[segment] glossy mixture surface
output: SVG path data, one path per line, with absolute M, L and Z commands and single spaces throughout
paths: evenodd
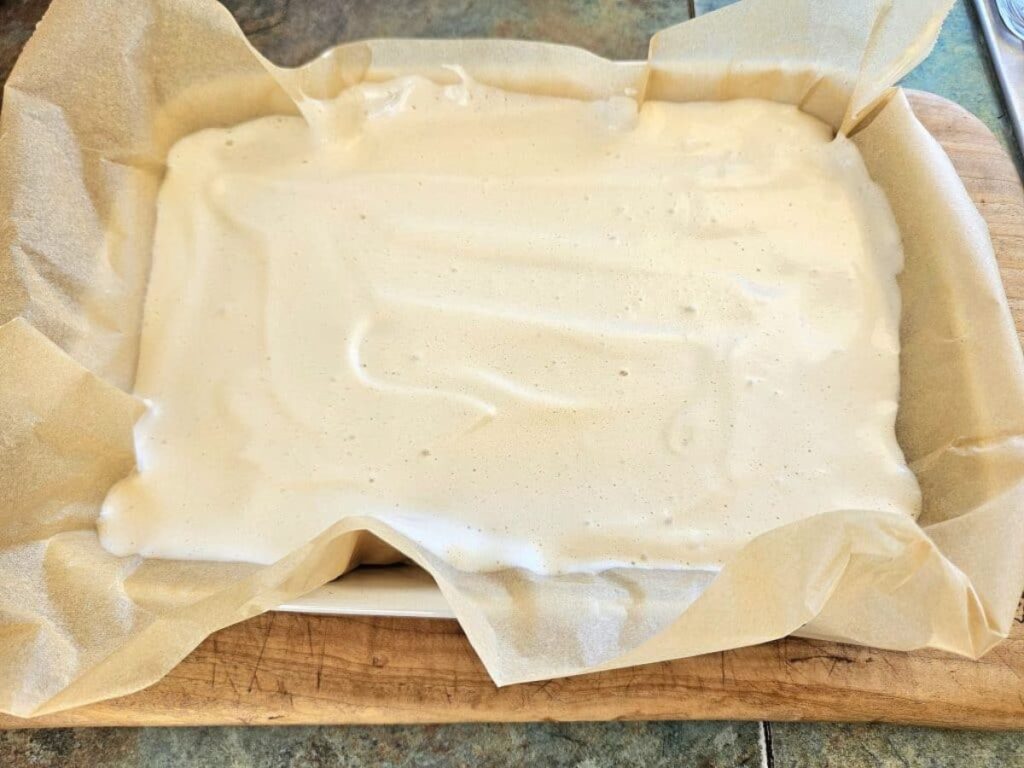
M 591 102 L 509 93 L 469 82 L 448 86 L 409 78 L 350 89 L 334 115 L 336 131 L 313 131 L 301 117 L 274 117 L 191 135 L 174 146 L 158 205 L 158 221 L 135 390 L 151 407 L 136 429 L 139 471 L 111 490 L 99 522 L 103 545 L 117 554 L 273 562 L 346 515 L 373 515 L 464 570 L 526 567 L 539 572 L 591 571 L 615 565 L 714 568 L 759 532 L 828 510 L 861 509 L 916 514 L 919 492 L 893 435 L 898 392 L 900 239 L 890 211 L 852 144 L 794 107 L 759 101 L 675 104 L 618 98 Z

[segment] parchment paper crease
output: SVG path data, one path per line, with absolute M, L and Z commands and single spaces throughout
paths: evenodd
M 615 64 L 574 48 L 512 41 L 377 41 L 344 45 L 299 70 L 280 70 L 253 51 L 230 17 L 214 0 L 55 0 L 7 84 L 0 136 L 0 710 L 27 717 L 129 692 L 154 682 L 212 631 L 283 603 L 335 577 L 369 554 L 367 531 L 432 572 L 495 680 L 504 684 L 728 649 L 793 633 L 900 649 L 934 647 L 978 657 L 1008 632 L 1024 577 L 1024 368 L 987 232 L 947 159 L 891 84 L 927 54 L 952 0 L 902 0 L 855 3 L 815 0 L 750 0 L 657 34 L 647 64 Z M 131 426 L 141 407 L 131 394 L 156 197 L 166 151 L 176 139 L 203 126 L 231 124 L 266 114 L 329 109 L 326 100 L 351 83 L 411 72 L 452 80 L 451 64 L 497 86 L 583 98 L 631 92 L 658 99 L 723 99 L 753 96 L 795 103 L 855 137 L 871 172 L 890 197 L 904 238 L 902 387 L 897 435 L 924 491 L 921 519 L 855 510 L 835 510 L 758 537 L 716 574 L 629 569 L 588 576 L 540 577 L 526 572 L 460 573 L 371 519 L 347 519 L 272 567 L 116 558 L 100 548 L 93 526 L 105 490 L 133 467 Z

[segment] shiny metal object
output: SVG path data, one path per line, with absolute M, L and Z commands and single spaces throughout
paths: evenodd
M 981 28 L 989 48 L 996 73 L 1002 90 L 1008 113 L 1018 145 L 1024 154 L 1024 65 L 1024 0 L 974 0 Z
M 1005 26 L 1019 39 L 1024 43 L 1024 0 L 996 0 L 996 5 L 1000 16 Z

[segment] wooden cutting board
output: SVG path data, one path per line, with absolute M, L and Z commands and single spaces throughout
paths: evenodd
M 321 616 L 285 613 L 268 613 L 213 634 L 158 684 L 133 695 L 29 721 L 0 715 L 0 728 L 69 725 L 131 725 L 408 723 L 422 722 L 648 719 L 744 719 L 874 721 L 985 728 L 1024 728 L 1024 616 L 1019 612 L 1010 638 L 978 662 L 935 652 L 902 653 L 791 638 L 764 645 L 617 671 L 496 689 L 455 621 Z M 990 229 L 1019 333 L 1024 327 L 1024 197 L 1016 168 L 994 136 L 977 118 L 945 99 L 916 91 L 910 95 L 916 114 L 947 150 Z

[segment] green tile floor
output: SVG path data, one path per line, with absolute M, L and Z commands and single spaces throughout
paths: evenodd
M 466 768 L 541 766 L 584 768 L 627 766 L 722 768 L 745 766 L 856 768 L 935 768 L 1024 766 L 1024 734 L 971 732 L 871 725 L 701 722 L 656 723 L 507 724 L 454 726 L 82 729 L 0 732 L 0 768 L 53 768 L 153 766 L 157 768 L 192 766 L 304 766 Z M 655 30 L 689 17 L 686 0 L 300 0 L 224 0 L 255 45 L 278 63 L 294 65 L 338 42 L 376 36 L 443 37 L 497 36 L 542 39 L 582 46 L 611 58 L 642 58 L 649 38 Z M 932 55 L 904 83 L 938 93 L 962 104 L 983 119 L 1009 147 L 1011 136 L 969 0 L 959 0 Z M 6 75 L 48 0 L 0 0 L 0 79 Z M 721 0 L 695 0 L 696 11 L 701 14 L 726 4 Z

